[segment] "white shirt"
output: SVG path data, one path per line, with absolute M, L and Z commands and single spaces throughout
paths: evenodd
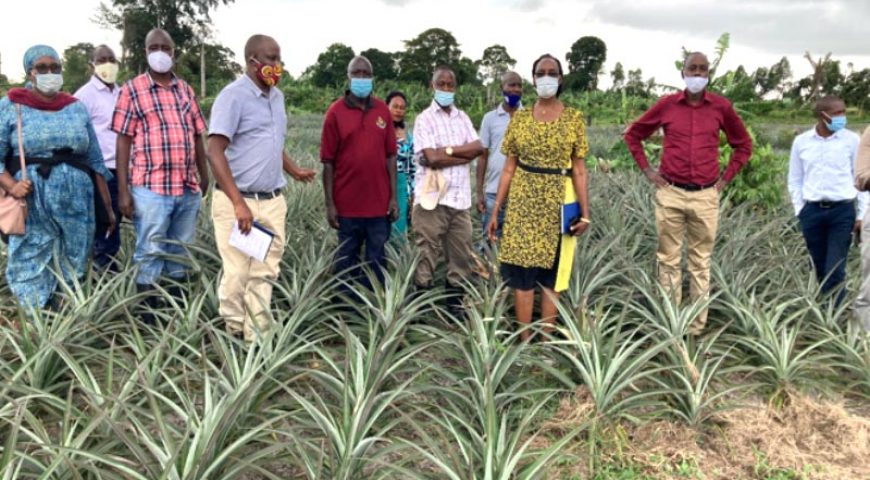
M 450 108 L 449 113 L 444 111 L 434 100 L 430 106 L 416 117 L 414 127 L 414 146 L 416 159 L 415 190 L 422 191 L 422 185 L 427 169 L 418 163 L 424 149 L 432 149 L 461 146 L 479 140 L 478 136 L 468 116 L 454 106 Z M 441 169 L 447 184 L 447 189 L 439 204 L 456 209 L 463 210 L 471 208 L 471 191 L 469 165 L 465 164 Z M 419 196 L 415 195 L 415 205 L 419 203 Z
M 85 105 L 94 127 L 106 167 L 110 169 L 116 168 L 116 144 L 117 134 L 110 129 L 110 125 L 119 91 L 117 84 L 112 90 L 95 75 L 73 95 Z
M 858 192 L 854 185 L 854 165 L 859 139 L 856 133 L 843 129 L 826 138 L 818 134 L 815 127 L 795 137 L 791 151 L 788 176 L 788 191 L 797 216 L 807 202 L 856 200 L 856 219 L 862 219 L 870 198 L 869 192 Z

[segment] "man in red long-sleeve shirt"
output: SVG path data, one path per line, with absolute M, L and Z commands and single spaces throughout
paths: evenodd
M 726 99 L 706 91 L 709 74 L 709 61 L 703 53 L 693 52 L 686 57 L 682 74 L 687 89 L 663 97 L 626 130 L 624 139 L 637 164 L 655 187 L 655 211 L 658 245 L 656 256 L 659 281 L 678 303 L 681 298 L 682 280 L 680 266 L 680 256 L 683 239 L 687 236 L 688 248 L 688 271 L 690 278 L 690 297 L 695 300 L 709 297 L 710 262 L 718 224 L 719 193 L 749 159 L 752 146 L 751 139 L 739 117 Z M 659 168 L 651 166 L 644 152 L 642 142 L 660 128 L 664 129 L 663 151 Z M 724 132 L 733 151 L 725 170 L 720 174 L 719 158 L 719 131 Z M 689 327 L 689 334 L 700 335 L 708 315 L 705 308 Z

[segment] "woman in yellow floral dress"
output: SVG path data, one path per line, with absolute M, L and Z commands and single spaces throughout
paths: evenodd
M 532 108 L 515 113 L 504 136 L 501 148 L 507 159 L 501 176 L 494 208 L 498 208 L 508 199 L 498 257 L 501 264 L 501 273 L 508 286 L 513 288 L 517 320 L 526 327 L 531 321 L 535 288 L 542 287 L 541 316 L 544 323 L 554 323 L 556 316 L 556 304 L 560 292 L 567 288 L 573 261 L 576 237 L 584 233 L 591 222 L 587 186 L 587 171 L 584 163 L 587 147 L 584 122 L 580 111 L 563 105 L 558 98 L 561 92 L 562 68 L 558 58 L 543 54 L 533 65 L 533 76 L 538 98 Z M 561 234 L 562 205 L 579 201 L 581 215 L 572 225 L 568 234 Z M 493 217 L 487 226 L 487 235 L 494 242 L 496 224 Z M 530 333 L 526 328 L 521 335 L 524 340 L 529 339 Z

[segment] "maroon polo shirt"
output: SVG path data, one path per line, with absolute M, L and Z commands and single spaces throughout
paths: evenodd
M 626 130 L 623 138 L 640 169 L 648 168 L 649 163 L 641 143 L 661 127 L 664 131 L 663 148 L 659 170 L 660 174 L 670 182 L 683 184 L 708 185 L 716 182 L 720 175 L 719 158 L 719 131 L 724 132 L 733 150 L 722 177 L 729 182 L 747 162 L 751 154 L 752 141 L 743 124 L 728 100 L 715 94 L 705 91 L 700 105 L 690 105 L 684 91 L 663 97 Z
M 386 159 L 397 152 L 396 139 L 388 107 L 383 101 L 370 96 L 362 107 L 352 104 L 347 92 L 344 97 L 335 101 L 326 112 L 322 132 L 320 158 L 322 163 L 332 163 L 334 169 L 333 200 L 340 217 L 367 218 L 386 216 L 390 197 L 390 187 Z

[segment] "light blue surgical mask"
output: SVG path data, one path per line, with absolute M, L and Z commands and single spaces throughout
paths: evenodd
M 448 92 L 439 90 L 435 90 L 434 99 L 437 104 L 442 107 L 446 107 L 451 106 L 454 102 L 455 92 Z
M 845 115 L 838 115 L 840 116 L 830 117 L 830 121 L 826 121 L 825 124 L 829 131 L 834 132 L 841 130 L 845 127 L 847 123 L 847 119 Z
M 350 78 L 350 90 L 352 94 L 358 98 L 364 98 L 368 97 L 371 93 L 373 88 L 373 79 L 369 78 Z
M 45 94 L 52 95 L 58 93 L 61 89 L 63 85 L 63 78 L 62 74 L 46 73 L 48 74 L 39 74 L 35 75 L 35 83 L 36 89 Z

